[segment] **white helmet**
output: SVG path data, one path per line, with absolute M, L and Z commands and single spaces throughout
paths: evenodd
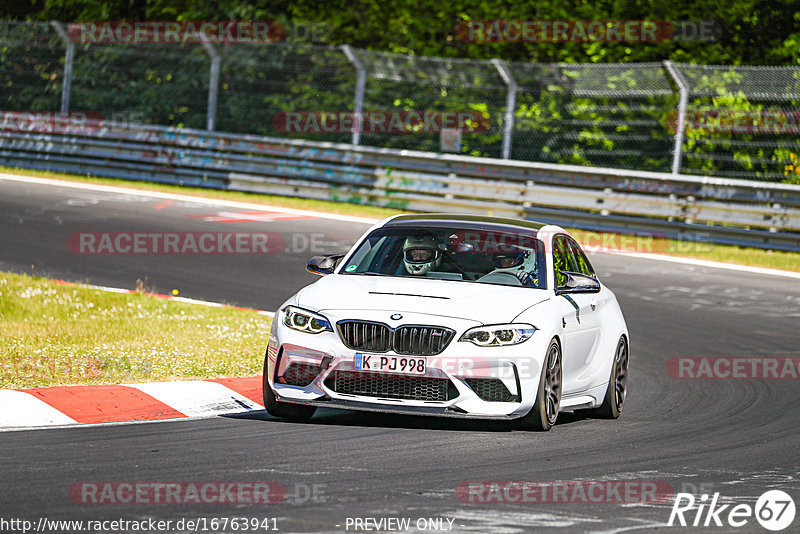
M 403 247 L 403 259 L 405 267 L 408 273 L 412 275 L 423 276 L 432 269 L 436 268 L 441 264 L 442 258 L 442 252 L 434 236 L 419 236 L 417 237 L 408 237 L 405 241 Z

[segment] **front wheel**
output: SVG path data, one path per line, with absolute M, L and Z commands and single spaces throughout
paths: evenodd
M 609 419 L 616 419 L 620 415 L 627 392 L 627 382 L 629 354 L 627 342 L 624 336 L 619 340 L 616 350 L 611 375 L 605 396 L 602 405 L 594 409 L 588 410 L 589 414 L 595 417 Z
M 554 425 L 559 412 L 562 383 L 561 351 L 560 346 L 556 339 L 553 339 L 547 351 L 541 374 L 535 403 L 528 414 L 518 420 L 523 428 L 532 430 L 547 431 Z
M 272 416 L 284 419 L 298 421 L 305 421 L 311 418 L 316 411 L 316 407 L 307 405 L 289 403 L 278 401 L 273 391 L 268 382 L 267 376 L 268 370 L 267 360 L 265 359 L 262 383 L 262 390 L 264 405 L 267 412 Z

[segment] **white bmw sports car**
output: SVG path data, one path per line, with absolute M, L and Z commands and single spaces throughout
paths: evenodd
M 628 330 L 614 294 L 599 281 L 587 257 L 570 234 L 558 226 L 494 217 L 433 214 L 396 216 L 377 223 L 363 235 L 346 255 L 316 256 L 309 261 L 307 269 L 324 277 L 295 294 L 281 306 L 273 321 L 264 364 L 263 392 L 266 409 L 273 416 L 291 419 L 310 419 L 317 406 L 410 414 L 517 420 L 527 428 L 549 430 L 560 412 L 587 409 L 596 417 L 617 418 L 626 396 L 629 352 Z

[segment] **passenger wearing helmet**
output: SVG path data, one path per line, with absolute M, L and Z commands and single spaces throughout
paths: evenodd
M 408 237 L 405 241 L 403 247 L 403 261 L 406 269 L 409 274 L 417 276 L 423 276 L 430 271 L 438 268 L 442 260 L 442 252 L 435 237 L 431 236 L 417 236 L 415 237 Z

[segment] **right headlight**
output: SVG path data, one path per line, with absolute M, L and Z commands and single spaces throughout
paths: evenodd
M 501 324 L 499 325 L 491 325 L 476 327 L 470 329 L 462 335 L 459 341 L 467 341 L 479 346 L 485 347 L 494 346 L 505 346 L 519 344 L 529 339 L 537 329 L 529 324 Z
M 283 311 L 284 315 L 283 322 L 284 325 L 295 330 L 313 334 L 317 334 L 326 331 L 332 331 L 330 323 L 324 316 L 304 309 L 293 306 L 287 306 Z

